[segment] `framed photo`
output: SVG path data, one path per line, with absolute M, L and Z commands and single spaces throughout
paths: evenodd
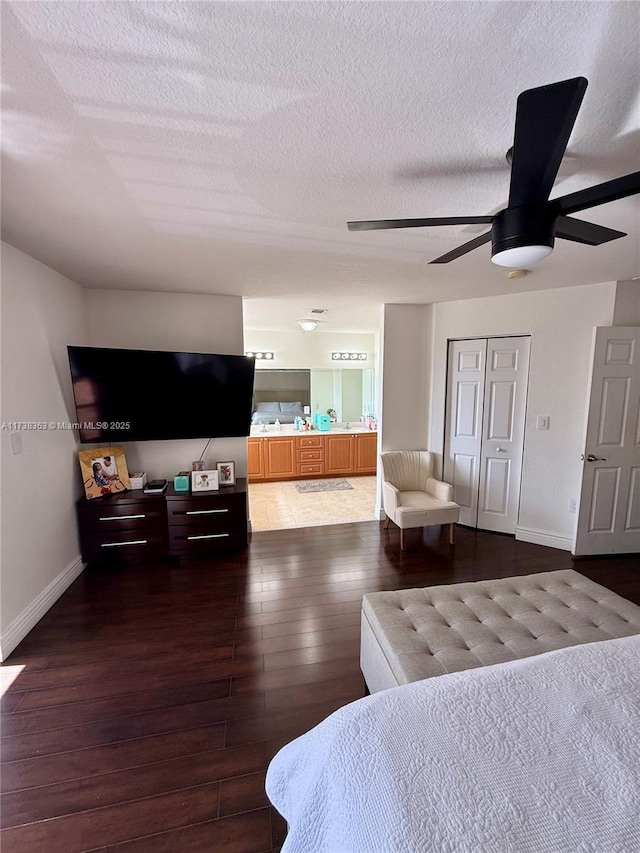
M 235 485 L 236 481 L 235 474 L 235 462 L 219 462 L 217 465 L 218 478 L 220 486 L 231 485 Z
M 90 450 L 79 450 L 79 459 L 85 492 L 87 499 L 92 499 L 128 490 L 130 486 L 130 480 L 123 450 L 121 446 L 109 446 L 105 447 L 96 447 Z
M 198 492 L 218 490 L 218 470 L 203 470 L 201 471 L 192 471 L 191 475 L 192 481 L 192 492 Z

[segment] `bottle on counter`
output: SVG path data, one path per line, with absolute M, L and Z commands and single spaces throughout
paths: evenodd
M 281 430 L 281 426 L 279 421 L 280 420 L 276 418 L 274 426 L 275 431 L 279 431 Z

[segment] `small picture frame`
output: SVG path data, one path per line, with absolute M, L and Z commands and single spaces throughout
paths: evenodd
M 130 489 L 130 481 L 123 448 L 119 446 L 100 446 L 92 449 L 79 451 L 79 459 L 86 498 L 90 500 Z
M 236 481 L 235 474 L 235 462 L 217 462 L 218 481 L 220 486 L 226 486 L 235 485 Z
M 218 481 L 218 470 L 202 470 L 200 471 L 191 471 L 191 480 L 192 492 L 202 492 L 218 490 L 219 486 Z

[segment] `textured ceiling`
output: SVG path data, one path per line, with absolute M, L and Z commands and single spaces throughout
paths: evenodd
M 300 316 L 302 306 L 330 307 L 331 326 L 339 315 L 355 330 L 368 327 L 375 310 L 357 312 L 359 303 L 426 302 L 630 278 L 640 274 L 640 201 L 638 196 L 592 209 L 584 218 L 629 232 L 627 238 L 595 248 L 562 241 L 525 281 L 511 282 L 491 263 L 488 245 L 447 266 L 428 266 L 428 261 L 477 234 L 470 226 L 350 233 L 346 220 L 489 213 L 505 205 L 510 179 L 504 153 L 512 143 L 516 97 L 521 90 L 583 74 L 590 83 L 553 196 L 637 170 L 640 159 L 640 4 L 633 2 L 325 2 L 62 2 L 2 2 L 3 118 L 3 238 L 85 286 L 236 294 L 261 300 L 247 305 L 247 317 L 283 316 L 283 306 L 293 297 L 286 316 Z

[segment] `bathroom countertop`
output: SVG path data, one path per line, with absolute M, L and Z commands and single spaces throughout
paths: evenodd
M 347 430 L 343 424 L 332 424 L 330 430 L 295 430 L 292 424 L 282 424 L 277 431 L 272 423 L 266 426 L 266 431 L 259 425 L 251 426 L 250 437 L 271 437 L 284 436 L 307 435 L 328 435 L 377 432 L 369 429 L 360 424 L 354 425 Z

